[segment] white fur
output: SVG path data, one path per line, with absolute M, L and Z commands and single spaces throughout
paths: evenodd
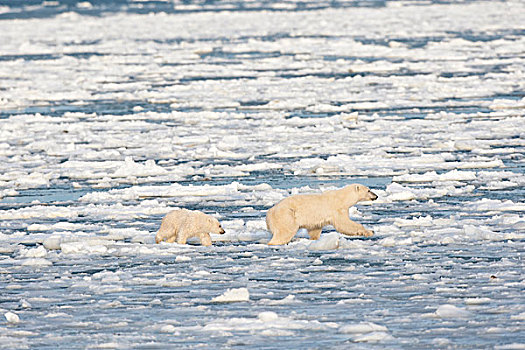
M 156 235 L 156 243 L 166 240 L 166 242 L 171 243 L 176 242 L 180 244 L 185 244 L 188 238 L 193 237 L 199 237 L 202 245 L 209 246 L 211 245 L 211 238 L 209 233 L 223 234 L 224 232 L 218 220 L 200 211 L 193 211 L 184 209 L 170 211 L 163 219 L 160 227 Z
M 268 244 L 273 245 L 285 244 L 289 242 L 301 227 L 307 229 L 311 239 L 319 239 L 323 226 L 333 225 L 338 232 L 347 235 L 372 236 L 373 232 L 365 229 L 362 225 L 352 221 L 348 216 L 348 209 L 359 201 L 370 200 L 374 200 L 378 197 L 365 186 L 357 184 L 352 184 L 341 189 L 329 191 L 320 194 L 304 195 L 296 195 L 284 199 L 268 210 L 266 218 L 267 226 L 273 236 Z

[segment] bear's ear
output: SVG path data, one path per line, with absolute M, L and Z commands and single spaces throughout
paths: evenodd
M 354 185 L 354 189 L 357 193 L 359 190 L 359 185 L 355 184 L 357 185 Z

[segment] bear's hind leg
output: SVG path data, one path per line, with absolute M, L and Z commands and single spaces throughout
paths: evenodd
M 281 245 L 289 243 L 298 231 L 298 227 L 297 227 L 293 225 L 289 225 L 289 226 L 282 228 L 271 228 L 270 230 L 273 235 L 272 239 L 268 242 L 268 245 Z
M 268 210 L 266 219 L 268 230 L 272 233 L 273 237 L 268 243 L 270 245 L 281 245 L 286 244 L 291 241 L 291 240 L 297 232 L 299 228 L 295 223 L 294 214 L 293 210 L 289 209 L 283 210 L 275 210 L 275 207 Z

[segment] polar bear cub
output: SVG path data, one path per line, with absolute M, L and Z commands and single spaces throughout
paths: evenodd
M 365 229 L 362 225 L 349 219 L 348 209 L 358 202 L 377 199 L 377 195 L 372 192 L 365 186 L 358 184 L 352 184 L 340 189 L 328 191 L 319 194 L 295 195 L 284 199 L 268 210 L 266 217 L 267 226 L 273 236 L 268 245 L 279 245 L 289 243 L 299 229 L 303 228 L 307 229 L 311 239 L 319 239 L 323 226 L 332 225 L 340 233 L 351 236 L 372 236 L 373 232 Z
M 184 209 L 179 209 L 168 212 L 162 220 L 161 225 L 156 235 L 156 243 L 166 240 L 166 242 L 171 243 L 176 242 L 180 244 L 185 244 L 188 238 L 193 237 L 199 237 L 203 246 L 211 246 L 211 238 L 209 233 L 224 234 L 224 230 L 218 220 L 200 211 L 195 211 Z

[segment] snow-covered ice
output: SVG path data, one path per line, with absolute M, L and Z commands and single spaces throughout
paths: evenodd
M 524 327 L 525 157 L 525 4 L 521 1 L 286 1 L 121 1 L 117 2 L 63 1 L 0 1 L 0 315 L 0 348 L 285 348 L 483 348 L 516 349 L 525 347 Z M 355 182 L 366 184 L 380 196 L 376 201 L 357 204 L 348 214 L 376 233 L 371 238 L 345 237 L 328 227 L 318 241 L 311 241 L 303 230 L 287 246 L 269 247 L 265 219 L 266 209 L 287 196 L 337 188 Z M 153 238 L 163 216 L 174 208 L 199 209 L 219 219 L 227 233 L 212 236 L 213 246 L 156 244 Z
M 249 291 L 245 288 L 237 288 L 235 289 L 229 289 L 221 295 L 212 299 L 213 302 L 236 302 L 249 301 Z
M 10 323 L 15 324 L 20 322 L 20 319 L 18 315 L 12 312 L 8 312 L 4 314 L 4 316 L 8 323 Z

